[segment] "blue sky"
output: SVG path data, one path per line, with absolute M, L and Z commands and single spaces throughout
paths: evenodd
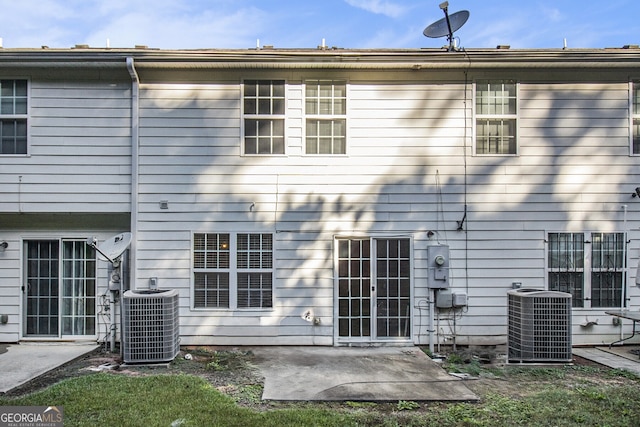
M 5 48 L 38 47 L 66 48 L 79 44 L 102 47 L 125 48 L 140 45 L 163 49 L 232 48 L 254 48 L 258 43 L 283 48 L 314 48 L 326 40 L 326 45 L 347 48 L 438 48 L 447 44 L 446 38 L 430 39 L 421 34 L 427 25 L 445 16 L 439 6 L 442 0 L 263 0 L 0 0 L 0 37 Z M 460 46 L 467 48 L 483 48 L 506 44 L 514 48 L 561 48 L 566 38 L 568 48 L 592 48 L 619 47 L 630 44 L 640 44 L 640 2 L 636 0 L 583 1 L 567 0 L 484 0 L 449 0 L 449 14 L 463 9 L 470 11 L 469 21 L 456 33 Z

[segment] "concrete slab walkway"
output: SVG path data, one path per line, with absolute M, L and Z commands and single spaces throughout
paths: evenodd
M 625 369 L 640 376 L 640 356 L 631 354 L 630 351 L 633 350 L 640 351 L 640 345 L 628 346 L 613 346 L 612 348 L 604 347 L 574 347 L 572 351 L 573 354 L 614 369 Z
M 17 344 L 0 344 L 0 394 L 6 393 L 56 368 L 83 356 L 93 351 L 100 346 L 95 343 L 23 343 Z
M 294 401 L 396 401 L 402 400 L 421 401 L 476 401 L 480 399 L 466 387 L 463 380 L 449 375 L 418 348 L 410 347 L 388 347 L 366 348 L 342 347 L 261 347 L 252 349 L 255 356 L 254 362 L 265 378 L 263 400 Z

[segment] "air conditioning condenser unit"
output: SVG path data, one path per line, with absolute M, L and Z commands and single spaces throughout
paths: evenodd
M 128 290 L 122 294 L 122 315 L 123 319 L 122 332 L 122 346 L 123 362 L 128 363 L 154 363 L 172 361 L 179 352 L 179 319 L 178 292 L 174 290 Z
M 572 298 L 571 294 L 561 292 L 532 289 L 516 289 L 508 292 L 508 362 L 560 362 L 564 363 L 572 361 L 572 341 L 571 328 Z

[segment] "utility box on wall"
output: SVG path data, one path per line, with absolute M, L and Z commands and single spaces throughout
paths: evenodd
M 449 288 L 449 270 L 450 272 L 449 263 L 449 245 L 434 245 L 428 247 L 428 288 L 437 289 Z

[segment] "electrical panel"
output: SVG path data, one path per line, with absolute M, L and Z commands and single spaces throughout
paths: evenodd
M 449 288 L 449 282 L 450 284 L 449 275 L 450 271 L 449 264 L 449 245 L 433 245 L 428 247 L 427 257 L 428 255 L 428 288 L 437 289 Z

